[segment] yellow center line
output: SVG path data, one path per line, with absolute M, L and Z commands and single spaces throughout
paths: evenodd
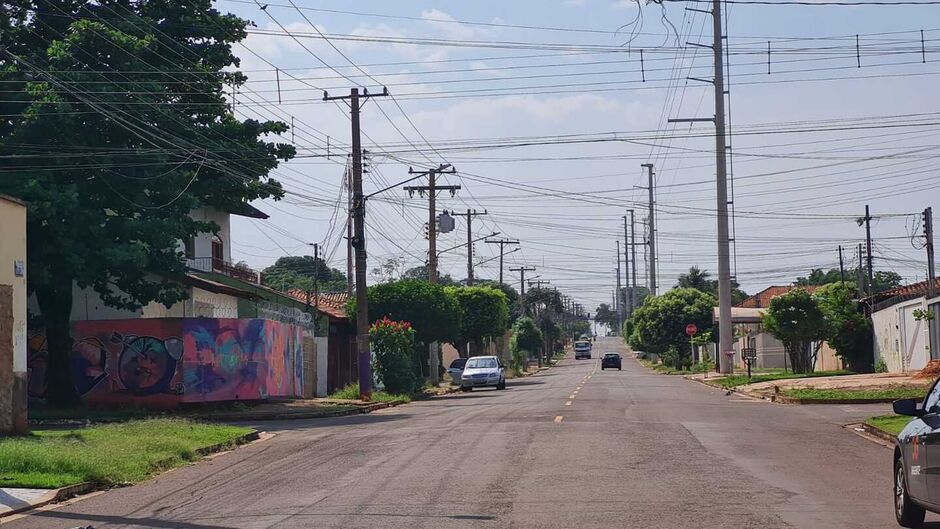
M 561 423 L 563 420 L 563 416 L 560 415 L 555 417 L 554 421 L 557 425 L 557 423 Z
M 573 394 L 569 396 L 569 399 L 573 399 L 577 396 Z
M 570 400 L 565 403 L 565 406 L 570 406 L 572 404 L 572 400 L 571 402 Z

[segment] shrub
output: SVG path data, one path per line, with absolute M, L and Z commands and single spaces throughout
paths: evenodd
M 398 394 L 410 394 L 414 392 L 418 381 L 413 368 L 412 356 L 415 345 L 415 331 L 408 322 L 391 320 L 387 317 L 377 321 L 370 328 L 370 338 L 372 350 L 374 354 L 374 364 L 373 368 L 379 381 L 383 384 L 389 393 Z

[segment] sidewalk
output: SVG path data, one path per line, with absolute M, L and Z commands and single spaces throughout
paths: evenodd
M 917 373 L 872 373 L 863 374 L 781 379 L 736 386 L 734 391 L 741 394 L 757 398 L 786 402 L 787 398 L 779 395 L 787 390 L 796 389 L 837 390 L 862 391 L 890 389 L 899 386 L 914 386 L 923 387 L 925 392 L 933 382 L 933 379 L 915 378 Z M 723 389 L 727 389 L 711 381 L 717 381 L 722 375 L 715 373 L 709 373 L 707 379 L 701 374 L 686 375 L 685 378 Z

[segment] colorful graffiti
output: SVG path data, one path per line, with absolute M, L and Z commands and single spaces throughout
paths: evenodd
M 77 390 L 87 404 L 112 405 L 134 405 L 163 408 L 183 403 L 265 399 L 271 397 L 300 397 L 303 391 L 302 329 L 297 326 L 261 319 L 197 319 L 147 319 L 74 322 L 72 332 L 75 339 L 70 355 L 71 374 Z M 45 373 L 48 360 L 44 336 L 37 334 L 30 338 L 29 375 L 29 395 L 41 399 L 46 393 Z

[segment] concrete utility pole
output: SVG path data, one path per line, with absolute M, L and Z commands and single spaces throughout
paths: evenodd
M 534 267 L 521 266 L 523 267 L 516 267 L 510 268 L 510 272 L 511 271 L 520 273 L 520 300 L 522 304 L 524 315 L 527 311 L 526 309 L 525 296 L 525 273 L 528 271 L 534 271 L 537 269 Z
M 857 249 L 858 259 L 857 277 L 858 285 L 859 298 L 863 298 L 865 295 L 864 281 L 863 266 L 862 262 L 863 262 L 862 244 L 860 242 Z
M 345 175 L 347 190 L 347 196 L 348 200 L 347 205 L 347 250 L 347 285 L 346 292 L 349 299 L 353 296 L 354 284 L 354 251 L 352 243 L 353 239 L 353 185 L 349 164 L 347 164 Z
M 843 260 L 843 247 L 839 244 L 838 250 L 839 254 L 840 274 L 841 281 L 844 283 L 845 281 L 844 258 Z
M 630 238 L 631 242 L 632 290 L 630 291 L 631 315 L 633 310 L 636 308 L 636 295 L 635 291 L 637 287 L 637 267 L 636 248 L 635 225 L 634 210 L 630 208 Z
M 619 335 L 623 325 L 623 310 L 621 280 L 621 270 L 620 247 L 620 241 L 616 240 L 617 267 L 616 268 L 616 308 L 618 328 L 614 330 L 616 335 Z
M 866 230 L 867 267 L 868 285 L 868 298 L 872 297 L 873 293 L 873 263 L 872 246 L 870 220 L 872 220 L 868 204 L 865 207 L 865 215 L 864 219 Z
M 488 214 L 486 210 L 481 213 L 468 208 L 466 213 L 453 213 L 454 216 L 466 217 L 467 221 L 467 285 L 472 286 L 474 281 L 473 258 L 472 220 L 474 217 L 486 215 Z
M 387 87 L 381 94 L 369 94 L 366 89 L 361 96 L 358 88 L 351 88 L 348 96 L 331 96 L 325 91 L 323 97 L 324 101 L 348 99 L 351 112 L 352 174 L 352 194 L 353 238 L 351 243 L 355 250 L 355 285 L 357 305 L 357 344 L 360 399 L 370 400 L 372 390 L 371 353 L 370 349 L 367 286 L 367 259 L 365 239 L 365 200 L 362 189 L 362 158 L 360 120 L 360 100 L 380 96 L 388 96 Z
M 648 215 L 649 237 L 648 243 L 650 252 L 649 267 L 649 282 L 650 294 L 654 296 L 657 294 L 656 253 L 655 212 L 654 196 L 655 194 L 653 164 L 646 163 L 641 165 L 648 170 L 648 190 L 649 196 L 648 207 L 649 211 Z
M 499 281 L 501 285 L 505 284 L 504 281 L 504 257 L 505 253 L 504 250 L 506 245 L 517 245 L 521 243 L 517 240 L 501 239 L 497 240 L 486 240 L 485 243 L 492 244 L 499 244 L 500 248 L 499 263 Z
M 442 164 L 437 168 L 432 168 L 426 171 L 415 171 L 409 167 L 409 175 L 428 176 L 428 186 L 407 186 L 403 188 L 412 196 L 417 191 L 421 197 L 427 192 L 429 205 L 428 214 L 428 239 L 429 243 L 427 271 L 429 283 L 436 283 L 438 278 L 437 269 L 438 255 L 436 249 L 437 228 L 436 211 L 436 198 L 438 190 L 450 191 L 452 195 L 462 187 L 458 185 L 437 186 L 436 181 L 436 174 L 455 174 L 455 169 L 449 164 Z
M 630 241 L 628 235 L 627 215 L 623 215 L 624 227 L 624 270 L 625 286 L 624 301 L 627 305 L 628 309 L 625 313 L 626 317 L 631 317 L 634 309 L 633 305 L 632 294 L 630 283 L 630 267 L 629 269 Z
M 934 249 L 934 240 L 932 216 L 932 207 L 927 207 L 923 214 L 924 228 L 924 232 L 926 240 L 926 247 L 928 264 L 927 285 L 927 296 L 929 300 L 937 295 L 935 281 L 936 274 L 935 272 Z

